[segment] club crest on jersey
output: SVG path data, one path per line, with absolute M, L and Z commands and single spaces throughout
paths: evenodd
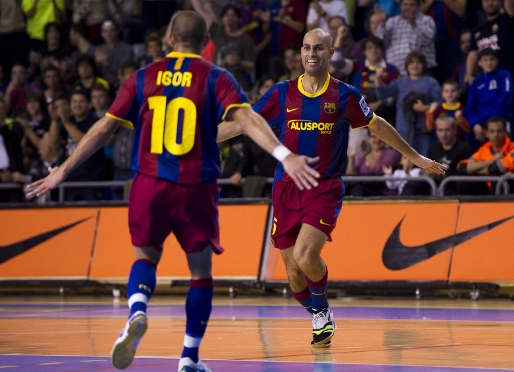
M 324 105 L 324 111 L 329 114 L 332 114 L 336 112 L 336 103 L 334 102 L 325 102 Z
M 362 97 L 359 102 L 360 107 L 362 111 L 365 116 L 368 116 L 370 112 L 370 109 L 365 101 L 365 99 L 366 98 Z

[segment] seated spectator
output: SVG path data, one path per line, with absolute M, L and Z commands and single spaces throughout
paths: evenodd
M 364 27 L 368 35 L 368 36 L 361 38 L 355 45 L 351 52 L 347 58 L 354 60 L 362 60 L 366 57 L 363 52 L 364 49 L 362 44 L 366 41 L 369 36 L 373 36 L 377 36 L 376 32 L 379 26 L 380 25 L 384 26 L 386 18 L 385 12 L 378 7 L 377 11 L 372 10 L 367 15 L 364 23 Z
M 222 173 L 220 178 L 225 179 L 229 179 L 231 184 L 227 185 L 223 185 L 220 193 L 220 197 L 225 198 L 238 198 L 242 196 L 241 179 L 242 176 L 241 171 L 244 151 L 243 150 L 243 136 L 239 136 L 218 144 L 220 148 L 220 152 L 222 156 Z
M 272 79 L 270 75 L 266 74 L 262 75 L 260 79 L 258 85 L 256 93 L 252 93 L 252 95 L 253 99 L 252 104 L 256 104 L 261 97 L 276 83 L 276 81 Z
M 505 119 L 500 117 L 492 117 L 487 120 L 486 125 L 486 130 L 485 135 L 489 140 L 481 146 L 478 151 L 473 154 L 469 159 L 461 161 L 458 165 L 458 171 L 462 174 L 489 175 L 502 175 L 508 172 L 514 172 L 514 145 L 507 136 Z
M 441 88 L 438 82 L 434 78 L 424 75 L 427 66 L 425 56 L 419 52 L 410 52 L 406 59 L 404 68 L 409 75 L 393 81 L 387 86 L 383 86 L 382 80 L 377 78 L 385 71 L 380 67 L 377 68 L 373 77 L 377 98 L 384 101 L 386 98 L 396 96 L 396 117 L 395 124 L 397 130 L 402 137 L 422 155 L 426 155 L 432 140 L 432 135 L 427 131 L 425 113 L 430 107 L 431 102 L 441 102 Z
M 386 49 L 386 56 L 387 62 L 395 65 L 399 68 L 401 75 L 406 76 L 408 72 L 404 63 L 409 53 L 413 51 L 418 51 L 425 56 L 426 61 L 425 70 L 434 68 L 436 65 L 435 47 L 434 40 L 436 32 L 436 27 L 433 19 L 419 11 L 419 0 L 400 0 L 401 15 L 390 18 L 385 22 L 385 26 L 380 25 L 377 29 L 377 35 L 383 39 Z
M 255 67 L 256 54 L 255 45 L 251 37 L 242 31 L 239 27 L 240 16 L 239 11 L 235 5 L 228 5 L 222 9 L 221 24 L 217 24 L 217 19 L 213 18 L 211 14 L 205 11 L 198 1 L 194 1 L 195 10 L 203 16 L 207 23 L 208 29 L 214 43 L 216 52 L 215 63 L 231 72 L 234 77 L 242 87 L 245 92 L 250 92 L 251 86 L 248 74 L 252 73 Z
M 164 56 L 162 43 L 160 38 L 158 36 L 154 36 L 150 35 L 145 39 L 146 55 L 139 59 L 139 67 L 143 67 L 148 64 L 161 60 Z
M 24 172 L 23 163 L 23 156 L 21 146 L 21 141 L 23 137 L 23 129 L 18 123 L 11 119 L 7 118 L 7 108 L 4 101 L 0 99 L 0 183 L 10 183 L 14 182 L 13 178 L 13 174 L 17 172 Z M 22 201 L 23 197 L 21 190 L 0 189 L 0 202 L 11 202 Z
M 64 85 L 63 81 L 62 81 L 59 69 L 52 65 L 49 65 L 43 72 L 42 76 L 44 92 L 45 99 L 48 104 L 52 103 L 54 96 L 60 93 L 68 93 L 69 87 Z
M 88 39 L 96 45 L 100 44 L 102 40 L 100 36 L 102 24 L 109 18 L 109 1 L 105 0 L 72 0 L 72 18 L 73 24 L 78 24 L 82 23 L 87 25 L 89 32 Z
M 298 77 L 304 73 L 304 69 L 301 63 L 301 54 L 299 49 L 296 49 L 292 44 L 284 50 L 284 62 L 287 72 L 279 77 L 278 81 L 282 81 L 294 79 L 294 78 Z M 300 61 L 300 64 L 297 63 L 298 57 Z M 302 67 L 299 68 L 299 64 Z
M 433 104 L 426 113 L 426 125 L 428 130 L 431 131 L 435 129 L 435 119 L 442 115 L 447 115 L 455 119 L 456 126 L 456 137 L 468 142 L 473 141 L 474 143 L 474 136 L 470 135 L 472 134 L 469 122 L 463 112 L 463 107 L 459 101 L 459 87 L 457 82 L 453 80 L 447 80 L 442 85 L 442 97 L 443 101 L 440 105 Z
M 456 137 L 457 126 L 454 118 L 446 114 L 442 114 L 435 119 L 435 129 L 438 142 L 432 144 L 428 152 L 427 157 L 447 166 L 446 174 L 443 175 L 422 171 L 420 175 L 432 177 L 438 185 L 445 177 L 458 175 L 457 166 L 461 161 L 467 159 L 473 154 L 473 150 L 469 143 L 461 140 Z M 446 188 L 446 194 L 472 194 L 469 183 L 450 183 Z M 410 194 L 425 195 L 430 195 L 430 189 L 428 184 L 417 183 L 413 183 L 410 188 L 414 191 Z
M 26 115 L 20 116 L 16 120 L 22 125 L 25 134 L 22 140 L 22 148 L 25 160 L 23 164 L 30 165 L 33 159 L 37 158 L 37 150 L 39 146 L 40 139 L 45 132 L 49 130 L 50 124 L 50 119 L 47 113 L 47 106 L 46 101 L 43 95 L 39 93 L 31 93 L 27 95 L 26 102 Z
M 36 0 L 22 0 L 22 8 L 27 20 L 26 23 L 27 33 L 31 41 L 33 51 L 37 53 L 42 53 L 46 46 L 45 40 L 46 26 L 51 23 L 58 24 L 66 21 L 66 7 L 65 0 L 44 1 Z
M 32 51 L 29 56 L 30 60 L 29 75 L 32 76 L 34 74 L 44 70 L 51 65 L 57 67 L 61 72 L 61 76 L 67 76 L 71 67 L 71 50 L 68 45 L 63 44 L 60 25 L 56 23 L 50 23 L 45 26 L 45 44 L 39 52 Z
M 498 60 L 496 53 L 493 49 L 487 48 L 479 52 L 478 57 L 478 64 L 483 72 L 474 79 L 468 91 L 468 100 L 466 108 L 466 113 L 477 141 L 482 142 L 486 140 L 484 124 L 489 118 L 498 116 L 505 118 L 508 122 L 513 122 L 513 101 L 512 78 L 508 70 L 497 70 Z
M 19 172 L 13 173 L 13 182 L 15 182 L 26 185 L 46 177 L 49 173 L 48 169 L 59 166 L 67 159 L 64 151 L 59 145 L 52 142 L 49 133 L 45 132 L 39 141 L 38 150 L 38 157 L 33 160 L 26 174 Z M 44 202 L 50 200 L 54 201 L 58 201 L 58 189 L 51 190 L 51 197 L 48 199 L 45 194 L 38 198 L 38 202 Z
M 42 91 L 34 85 L 28 82 L 27 74 L 27 70 L 24 65 L 17 64 L 12 67 L 11 74 L 11 80 L 5 91 L 5 103 L 11 116 L 16 116 L 25 110 L 25 102 L 27 94 L 31 92 L 38 93 Z
M 71 45 L 77 49 L 72 53 L 71 58 L 72 66 L 75 66 L 78 61 L 79 57 L 83 55 L 87 55 L 94 58 L 95 54 L 96 47 L 88 40 L 89 30 L 85 24 L 75 24 L 71 26 L 69 33 L 69 41 Z
M 82 139 L 87 131 L 93 126 L 96 121 L 96 115 L 90 111 L 90 102 L 88 94 L 81 90 L 73 90 L 70 101 L 69 102 L 67 96 L 63 95 L 55 97 L 50 114 L 52 121 L 50 127 L 50 134 L 52 142 L 57 145 L 58 144 L 64 143 L 66 156 L 70 156 L 75 150 L 77 145 Z M 81 164 L 67 177 L 67 181 L 98 181 L 107 180 L 107 162 L 102 148 L 97 151 L 89 158 L 85 162 Z M 101 200 L 104 190 L 96 188 L 71 188 L 66 190 L 65 197 L 66 200 Z
M 119 31 L 114 22 L 106 21 L 102 24 L 101 35 L 105 43 L 97 47 L 95 54 L 95 59 L 101 75 L 112 87 L 118 83 L 116 77 L 118 69 L 122 62 L 133 59 L 133 51 L 130 45 L 119 39 Z
M 383 166 L 394 166 L 398 163 L 399 155 L 394 149 L 386 148 L 386 144 L 382 140 L 368 132 L 368 141 L 370 145 L 370 150 L 366 153 L 356 157 L 356 147 L 348 148 L 348 160 L 346 172 L 347 175 L 384 175 Z M 394 193 L 389 190 L 384 182 L 373 182 L 369 183 L 356 183 L 351 186 L 350 194 L 354 196 L 366 196 L 393 195 Z
M 78 87 L 86 93 L 90 97 L 91 93 L 91 89 L 98 84 L 104 86 L 105 89 L 110 90 L 110 87 L 107 81 L 99 77 L 96 64 L 94 59 L 87 55 L 82 55 L 78 60 L 75 68 L 78 79 L 74 84 L 74 88 Z
M 103 117 L 109 108 L 111 101 L 110 97 L 109 92 L 103 85 L 94 85 L 91 91 L 91 97 L 92 111 L 96 116 L 97 120 Z
M 119 87 L 120 87 L 127 81 L 131 74 L 138 70 L 139 67 L 136 62 L 132 61 L 125 61 L 120 65 L 117 76 L 118 82 Z
M 348 57 L 354 48 L 356 44 L 354 40 L 350 36 L 350 29 L 343 18 L 339 17 L 332 17 L 329 22 L 329 32 L 332 38 L 334 48 L 337 41 L 337 47 L 344 58 Z
M 384 175 L 388 176 L 392 176 L 396 178 L 413 177 L 419 177 L 420 175 L 421 169 L 413 166 L 415 165 L 409 160 L 411 159 L 402 154 L 400 162 L 402 169 L 397 169 L 393 171 L 393 167 L 389 165 L 383 165 L 382 168 Z M 387 188 L 391 190 L 397 190 L 398 195 L 408 195 L 402 193 L 404 188 L 408 181 L 406 180 L 397 180 L 399 181 L 388 180 L 386 183 Z
M 313 0 L 310 4 L 309 10 L 307 14 L 307 31 L 317 28 L 321 28 L 329 33 L 329 23 L 332 17 L 342 18 L 345 25 L 348 23 L 348 16 L 346 6 L 344 2 L 340 0 Z

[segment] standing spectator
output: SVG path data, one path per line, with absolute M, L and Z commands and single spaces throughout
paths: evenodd
M 88 40 L 89 31 L 88 27 L 84 24 L 73 24 L 69 32 L 69 40 L 71 45 L 77 49 L 71 55 L 72 66 L 75 66 L 80 56 L 85 55 L 89 56 L 94 58 L 96 49 L 94 45 Z
M 302 45 L 302 38 L 305 27 L 306 16 L 307 12 L 303 0 L 279 0 L 274 2 L 270 5 L 272 34 L 270 49 L 270 65 L 269 72 L 272 77 L 276 79 L 283 74 L 284 68 L 283 62 L 281 58 L 283 54 L 286 45 L 290 43 L 294 44 L 299 49 Z
M 65 4 L 65 0 L 22 0 L 22 8 L 27 20 L 26 25 L 26 32 L 31 40 L 32 50 L 41 54 L 46 46 L 45 39 L 45 27 L 50 23 L 62 23 L 66 21 Z
M 437 65 L 436 61 L 434 40 L 436 31 L 435 21 L 432 18 L 419 12 L 419 0 L 400 0 L 401 14 L 388 19 L 384 26 L 377 27 L 377 36 L 383 38 L 386 49 L 386 61 L 397 66 L 403 76 L 408 75 L 405 66 L 405 60 L 408 54 L 413 51 L 420 51 L 425 57 L 427 62 L 426 69 L 428 70 L 433 68 Z
M 504 5 L 504 11 L 502 11 L 502 0 L 482 0 L 482 7 L 487 16 L 487 22 L 478 26 L 473 30 L 470 48 L 470 51 L 467 57 L 466 68 L 466 76 L 465 81 L 469 84 L 471 84 L 478 57 L 478 52 L 486 48 L 490 48 L 497 51 L 499 61 L 498 68 L 508 70 L 512 76 L 514 73 L 514 40 L 513 36 L 514 28 L 514 0 L 505 0 Z
M 461 30 L 462 17 L 464 16 L 466 8 L 466 0 L 423 0 L 420 6 L 420 11 L 433 18 L 436 26 L 435 49 L 437 64 L 434 74 L 440 83 L 450 78 L 453 67 L 459 62 L 459 56 L 456 52 L 459 48 L 459 37 Z
M 478 64 L 483 72 L 474 79 L 468 91 L 468 99 L 466 109 L 466 113 L 477 141 L 482 142 L 486 140 L 484 124 L 489 118 L 497 116 L 502 117 L 512 123 L 514 118 L 512 105 L 513 103 L 512 78 L 508 70 L 501 70 L 497 69 L 498 63 L 497 53 L 492 48 L 487 48 L 480 51 L 478 55 Z
M 143 23 L 141 18 L 142 10 L 142 4 L 141 0 L 109 0 L 109 8 L 110 12 L 113 16 L 114 21 L 119 25 L 122 40 L 130 44 L 138 43 L 143 41 L 143 36 L 144 32 Z
M 460 46 L 461 56 L 461 60 L 454 68 L 452 72 L 451 79 L 457 81 L 460 87 L 463 87 L 468 84 L 465 82 L 466 70 L 466 62 L 467 56 L 470 50 L 471 39 L 472 37 L 471 30 L 463 30 L 461 33 L 459 42 Z M 460 88 L 462 93 L 464 93 L 462 88 Z M 466 99 L 463 99 L 464 104 L 465 103 Z M 467 95 L 467 88 L 466 90 L 465 90 Z
M 133 59 L 133 52 L 131 46 L 119 39 L 119 32 L 117 27 L 112 21 L 107 21 L 102 24 L 101 35 L 105 43 L 97 47 L 95 56 L 97 65 L 103 78 L 111 85 L 117 85 L 117 75 L 118 69 L 122 62 Z
M 74 87 L 79 87 L 90 97 L 91 90 L 95 85 L 99 84 L 105 87 L 105 89 L 110 90 L 109 83 L 105 80 L 99 77 L 95 61 L 93 58 L 87 55 L 82 55 L 84 56 L 79 57 L 76 66 L 76 75 L 79 79 L 74 83 Z
M 28 82 L 27 75 L 27 70 L 24 65 L 17 64 L 12 67 L 11 74 L 11 80 L 6 89 L 5 96 L 5 103 L 11 116 L 15 116 L 25 110 L 25 101 L 26 97 L 29 92 L 34 92 L 38 93 L 41 92 L 39 88 Z
M 383 14 L 383 10 L 379 9 L 378 11 L 370 11 L 367 16 L 364 23 L 364 27 L 369 36 L 376 36 L 376 32 L 379 26 L 380 25 L 384 26 L 386 17 Z M 357 42 L 348 57 L 350 59 L 357 60 L 361 60 L 365 58 L 363 51 L 363 44 L 367 37 L 363 37 Z
M 103 85 L 94 85 L 91 91 L 91 98 L 92 112 L 95 114 L 97 119 L 99 119 L 103 117 L 107 111 L 110 105 L 111 101 L 110 97 L 109 92 Z
M 207 23 L 208 28 L 215 46 L 216 54 L 215 63 L 219 66 L 226 68 L 234 76 L 237 81 L 243 88 L 245 92 L 250 92 L 251 86 L 248 74 L 254 71 L 256 56 L 255 46 L 252 39 L 239 28 L 240 13 L 236 6 L 232 5 L 228 5 L 223 9 L 221 19 L 221 25 L 216 22 L 209 13 L 204 10 L 198 0 L 193 0 L 194 9 L 203 16 Z
M 21 2 L 18 0 L 0 0 L 0 62 L 6 75 L 5 79 L 9 81 L 12 68 L 15 64 L 27 65 L 27 57 L 29 50 L 29 41 L 26 32 L 26 27 L 24 15 L 21 8 Z
M 108 4 L 109 0 L 73 0 L 72 7 L 73 14 L 72 15 L 72 20 L 74 24 L 82 23 L 88 26 L 89 32 L 88 39 L 96 45 L 100 44 L 102 40 L 100 36 L 102 24 L 108 19 L 109 13 L 109 8 Z
M 255 44 L 255 51 L 257 56 L 256 69 L 256 75 L 260 76 L 268 70 L 269 64 L 269 51 L 268 47 L 271 40 L 271 14 L 266 4 L 258 0 L 238 0 L 239 9 L 241 16 L 241 29 L 251 37 Z
M 332 17 L 341 17 L 347 25 L 348 23 L 348 16 L 346 6 L 344 2 L 340 0 L 313 0 L 310 4 L 309 10 L 307 16 L 307 32 L 315 28 L 320 28 L 328 32 L 329 32 L 329 22 Z
M 350 54 L 354 48 L 356 44 L 354 40 L 349 36 L 350 29 L 343 18 L 336 16 L 330 18 L 329 23 L 329 32 L 333 42 L 334 48 L 338 40 L 338 48 L 341 53 L 343 57 L 347 58 Z
M 90 112 L 90 103 L 88 95 L 84 91 L 78 90 L 74 90 L 69 103 L 66 96 L 62 95 L 55 98 L 51 112 L 50 136 L 54 144 L 65 143 L 65 148 L 66 156 L 70 156 L 75 151 L 77 144 L 81 141 L 85 134 L 93 125 L 96 121 L 96 117 L 94 113 Z M 102 148 L 94 153 L 90 158 L 86 160 L 67 176 L 67 181 L 97 181 L 106 180 L 106 159 Z M 72 189 L 66 189 L 65 200 L 98 200 L 102 198 L 103 190 L 94 188 Z
M 386 144 L 379 138 L 368 132 L 368 139 L 370 151 L 364 154 L 356 156 L 356 148 L 348 148 L 348 162 L 346 172 L 347 175 L 384 175 L 383 166 L 395 166 L 398 162 L 399 158 L 399 154 L 395 149 L 386 148 Z M 388 189 L 384 182 L 371 183 L 356 183 L 351 187 L 350 194 L 354 196 L 367 196 L 390 195 L 394 195 L 394 193 Z
M 23 130 L 18 123 L 11 119 L 7 118 L 7 108 L 4 101 L 0 99 L 0 183 L 9 183 L 14 182 L 12 175 L 17 172 L 23 173 L 23 156 L 21 146 L 21 141 L 23 137 Z M 0 189 L 0 202 L 22 201 L 22 193 L 18 190 Z
M 384 70 L 380 67 L 376 69 L 374 79 L 376 96 L 381 100 L 391 97 L 396 96 L 396 129 L 404 139 L 420 153 L 426 156 L 433 136 L 426 130 L 426 121 L 425 112 L 430 108 L 430 104 L 436 102 L 438 105 L 441 101 L 441 88 L 437 80 L 429 76 L 424 75 L 426 69 L 427 63 L 424 55 L 418 52 L 410 52 L 405 61 L 404 68 L 408 73 L 408 76 L 403 77 L 392 82 L 387 86 L 383 86 L 382 81 L 377 77 L 382 76 Z

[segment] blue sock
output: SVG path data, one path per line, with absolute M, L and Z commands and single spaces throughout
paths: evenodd
M 146 313 L 147 305 L 156 285 L 156 265 L 148 260 L 142 259 L 134 262 L 130 273 L 127 287 L 128 301 L 130 309 L 130 313 L 129 317 L 133 315 L 136 311 L 142 311 Z
M 186 332 L 184 340 L 184 346 L 181 358 L 190 357 L 196 364 L 199 359 L 198 353 L 200 344 L 205 332 L 212 308 L 213 288 L 213 281 L 211 277 L 207 279 L 191 280 L 189 289 L 186 300 Z
M 299 292 L 292 292 L 292 297 L 296 299 L 308 312 L 312 314 L 313 312 L 311 306 L 312 301 L 311 296 L 310 288 L 306 287 L 303 291 Z
M 311 307 L 314 313 L 329 307 L 328 300 L 328 268 L 326 268 L 326 273 L 320 281 L 316 282 L 311 281 L 307 276 L 306 281 L 309 288 L 311 292 Z

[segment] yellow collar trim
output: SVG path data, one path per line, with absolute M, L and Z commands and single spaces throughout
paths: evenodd
M 321 95 L 327 91 L 329 84 L 331 76 L 328 74 L 325 82 L 321 90 L 317 92 L 313 93 L 310 93 L 306 91 L 303 87 L 302 83 L 304 74 L 302 74 L 298 79 L 298 89 L 301 93 L 307 97 L 312 98 L 317 97 Z
M 170 58 L 181 58 L 179 57 L 188 58 L 202 58 L 201 56 L 193 53 L 172 52 L 171 52 L 165 57 Z
M 457 102 L 457 103 L 453 105 L 449 105 L 443 102 L 442 105 L 442 107 L 446 110 L 458 110 L 461 106 L 460 102 Z

